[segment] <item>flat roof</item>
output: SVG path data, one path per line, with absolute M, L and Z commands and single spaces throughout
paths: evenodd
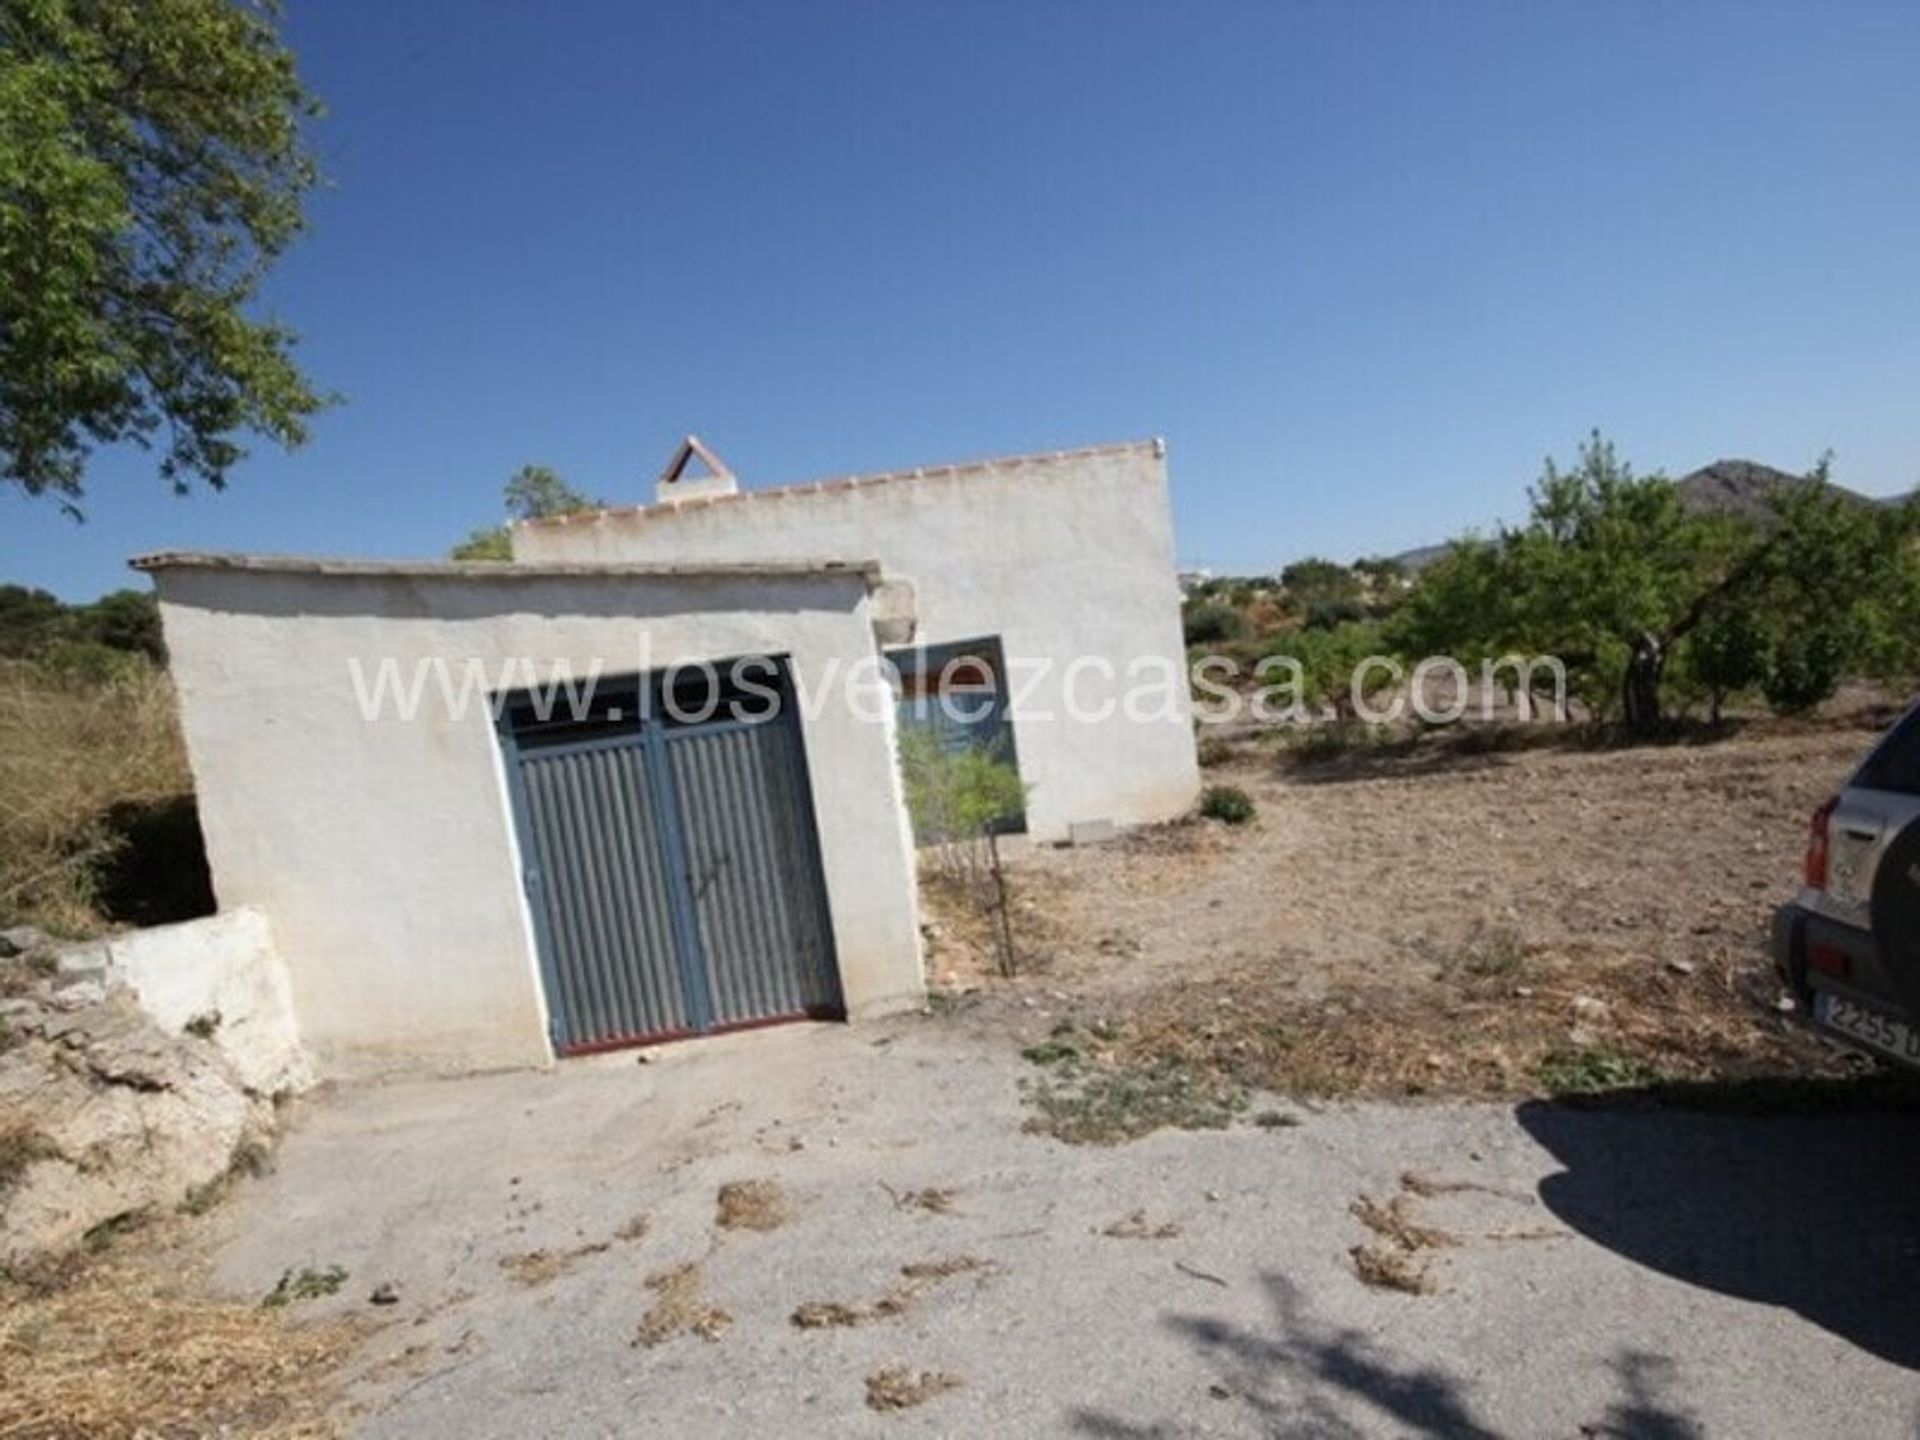
M 509 522 L 510 528 L 540 528 L 590 522 L 601 516 L 666 513 L 757 500 L 774 501 L 820 493 L 864 488 L 928 478 L 953 477 L 996 470 L 1029 468 L 1137 453 L 1165 454 L 1165 440 L 1157 438 L 1046 452 L 1033 452 L 971 461 L 851 475 L 715 494 L 689 496 L 683 499 L 602 506 L 556 516 Z
M 872 585 L 882 577 L 878 560 L 808 559 L 730 563 L 568 563 L 526 564 L 496 561 L 372 560 L 335 557 L 178 550 L 154 552 L 133 557 L 128 562 L 131 568 L 145 572 L 185 569 L 318 576 L 465 579 L 507 582 L 573 577 L 652 579 L 857 577 Z

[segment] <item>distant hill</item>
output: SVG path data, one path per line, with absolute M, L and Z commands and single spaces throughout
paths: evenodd
M 1730 513 L 1756 520 L 1766 516 L 1769 496 L 1777 489 L 1796 489 L 1812 483 L 1808 477 L 1785 472 L 1750 460 L 1726 459 L 1716 461 L 1676 481 L 1674 486 L 1685 508 L 1701 514 Z M 1832 493 L 1865 506 L 1883 503 L 1830 482 Z
M 1767 497 L 1778 487 L 1794 488 L 1812 483 L 1808 478 L 1745 459 L 1722 459 L 1696 470 L 1673 483 L 1683 505 L 1696 513 L 1731 513 L 1758 520 L 1767 513 Z M 1452 541 L 1410 549 L 1392 557 L 1409 576 L 1414 575 L 1452 551 Z M 1891 504 L 1904 497 L 1872 498 L 1833 484 L 1833 492 L 1863 505 Z

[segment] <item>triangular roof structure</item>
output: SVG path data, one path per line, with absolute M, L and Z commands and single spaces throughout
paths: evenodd
M 663 486 L 685 479 L 719 479 L 738 482 L 731 469 L 696 435 L 687 434 L 658 479 Z M 704 469 L 688 475 L 689 467 L 697 460 Z

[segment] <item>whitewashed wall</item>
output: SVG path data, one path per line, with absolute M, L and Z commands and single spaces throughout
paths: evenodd
M 104 941 L 110 968 L 132 989 L 142 1009 L 166 1032 L 179 1033 L 196 1020 L 210 1025 L 209 1038 L 225 1055 L 246 1087 L 262 1095 L 304 1089 L 313 1082 L 312 1070 L 301 1047 L 288 971 L 277 951 L 268 918 L 257 909 L 243 907 L 202 919 L 118 934 Z
M 1032 788 L 1028 823 L 1038 839 L 1063 839 L 1075 821 L 1153 822 L 1181 814 L 1194 803 L 1198 788 L 1164 452 L 1157 442 L 841 481 L 586 514 L 513 527 L 515 558 L 527 562 L 751 562 L 837 554 L 871 557 L 915 584 L 920 640 L 930 644 L 999 635 L 1018 689 L 1037 676 L 1019 697 L 1014 723 L 1021 770 Z M 1155 667 L 1176 677 L 1168 704 L 1144 719 L 1118 708 L 1124 680 L 1102 681 L 1097 670 L 1104 663 L 1122 678 L 1130 667 Z M 1091 710 L 1110 698 L 1113 713 L 1077 722 L 1067 717 L 1068 667 L 1078 661 L 1077 693 Z
M 303 1038 L 323 1076 L 518 1066 L 550 1061 L 545 1006 L 497 735 L 486 703 L 455 719 L 434 699 L 413 719 L 363 720 L 350 662 L 370 676 L 383 661 L 501 664 L 522 656 L 576 675 L 632 673 L 680 661 L 785 653 L 802 685 L 873 655 L 867 577 L 858 571 L 789 576 L 488 575 L 281 572 L 180 566 L 154 569 L 216 892 L 223 906 L 251 905 L 268 914 L 289 971 Z M 890 713 L 874 722 L 831 704 L 802 723 L 845 999 L 855 1017 L 916 1005 L 924 1000 L 911 846 L 894 760 Z

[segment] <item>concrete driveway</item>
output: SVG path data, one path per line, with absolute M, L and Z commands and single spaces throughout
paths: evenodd
M 1920 1434 L 1920 1115 L 1751 1118 L 1490 1107 L 1344 1107 L 1304 1113 L 1296 1126 L 1157 1136 L 1113 1150 L 1076 1149 L 1021 1133 L 1020 1059 L 949 1021 L 905 1020 L 871 1028 L 804 1027 L 571 1064 L 552 1072 L 354 1089 L 308 1101 L 273 1178 L 245 1187 L 218 1221 L 217 1277 L 239 1295 L 263 1295 L 288 1268 L 345 1266 L 349 1283 L 312 1313 L 362 1312 L 381 1324 L 356 1371 L 350 1405 L 362 1434 L 395 1437 L 907 1434 L 1648 1437 Z M 1348 1252 L 1371 1235 L 1349 1208 L 1362 1195 L 1460 1243 L 1419 1253 L 1440 1289 L 1412 1295 L 1362 1285 Z M 792 1215 L 771 1231 L 717 1228 L 714 1195 L 725 1182 L 766 1177 L 783 1188 Z M 892 1365 L 958 1382 L 911 1409 L 869 1409 L 866 1378 Z M 801 1328 L 793 1312 L 826 1300 L 862 1324 Z M 910 1202 L 926 1188 L 953 1192 L 944 1214 Z M 397 1289 L 397 1305 L 367 1304 L 381 1283 Z M 949 1262 L 908 1281 L 903 1265 Z M 696 1261 L 676 1282 L 646 1281 Z

